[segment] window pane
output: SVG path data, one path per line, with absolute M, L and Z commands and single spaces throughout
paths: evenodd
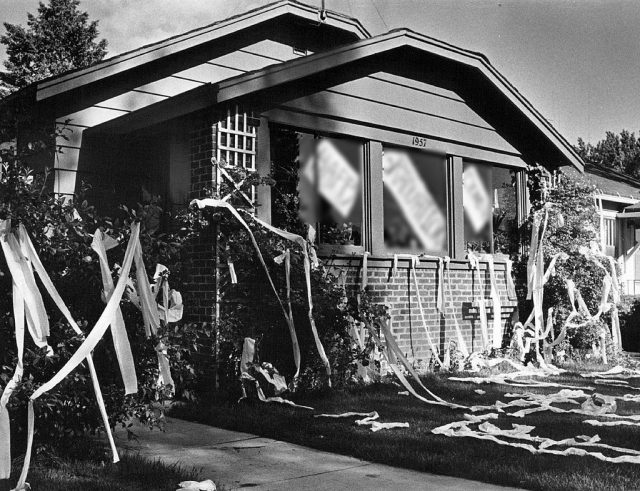
M 361 142 L 349 139 L 320 137 L 278 125 L 270 125 L 273 176 L 277 182 L 272 194 L 273 223 L 277 226 L 300 232 L 302 223 L 311 224 L 317 227 L 318 243 L 334 245 L 362 245 L 363 188 L 362 179 L 363 146 Z
M 299 185 L 301 218 L 308 223 L 318 223 L 318 239 L 320 244 L 362 245 L 362 143 L 353 140 L 330 138 L 315 138 L 311 135 L 299 133 L 300 166 Z
M 617 236 L 616 223 L 616 219 L 607 217 L 603 219 L 603 228 L 602 233 L 603 237 L 604 253 L 612 257 L 616 257 L 616 240 Z
M 270 141 L 272 165 L 271 175 L 275 181 L 271 194 L 272 223 L 277 227 L 305 235 L 305 227 L 299 215 L 298 168 L 299 153 L 298 142 L 298 134 L 292 129 L 270 123 Z
M 465 219 L 465 248 L 490 253 L 500 253 L 509 254 L 517 251 L 517 202 L 515 172 L 505 168 L 482 164 L 465 163 L 463 175 L 463 203 Z
M 383 156 L 383 180 L 384 236 L 386 248 L 410 252 L 425 252 L 442 255 L 447 254 L 446 171 L 445 158 L 421 152 L 390 148 L 385 148 Z

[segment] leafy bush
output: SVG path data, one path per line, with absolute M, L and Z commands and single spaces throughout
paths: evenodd
M 530 234 L 534 213 L 541 212 L 545 208 L 549 210 L 549 219 L 546 233 L 543 241 L 545 253 L 545 268 L 549 265 L 551 258 L 558 253 L 566 254 L 565 258 L 556 262 L 555 273 L 544 288 L 544 313 L 550 307 L 554 308 L 554 330 L 557 337 L 571 309 L 565 280 L 570 279 L 575 283 L 591 313 L 595 314 L 598 310 L 601 298 L 604 270 L 585 257 L 584 251 L 589 248 L 592 242 L 599 244 L 599 219 L 593 196 L 595 191 L 595 187 L 580 179 L 574 180 L 561 173 L 554 174 L 551 185 L 545 170 L 538 167 L 529 168 L 529 187 L 532 210 L 527 225 Z M 608 334 L 611 323 L 610 314 L 604 314 L 598 322 L 591 322 L 581 329 L 569 329 L 567 335 L 567 343 L 557 348 L 569 353 L 572 348 L 576 350 L 590 348 L 593 340 L 599 337 L 599 329 L 605 329 Z M 532 308 L 531 302 L 526 301 L 526 265 L 528 258 L 526 254 L 521 256 L 514 270 L 519 278 L 520 287 L 518 291 L 521 317 L 528 315 Z M 609 333 L 608 338 L 609 361 L 614 361 L 616 354 L 612 347 Z M 581 315 L 574 322 L 582 322 L 587 320 Z
M 587 321 L 579 327 L 571 326 L 567 327 L 567 338 L 569 341 L 570 348 L 578 350 L 590 350 L 594 343 L 599 343 L 601 333 L 607 326 L 599 319 Z
M 108 252 L 110 264 L 114 266 L 122 259 L 129 238 L 131 221 L 141 221 L 141 241 L 147 273 L 152 274 L 158 261 L 171 269 L 171 286 L 179 290 L 182 286 L 184 237 L 159 233 L 155 224 L 159 211 L 153 203 L 141 205 L 135 210 L 126 209 L 115 219 L 100 217 L 92 207 L 78 195 L 73 201 L 56 197 L 48 191 L 47 175 L 33 175 L 13 153 L 3 153 L 0 171 L 0 220 L 11 219 L 13 224 L 24 224 L 45 267 L 82 330 L 87 334 L 104 309 L 101 276 L 97 257 L 91 248 L 92 234 L 98 227 L 119 241 L 121 245 Z M 146 339 L 140 311 L 126 298 L 121 304 L 136 366 L 139 385 L 139 394 L 125 396 L 111 337 L 108 333 L 95 351 L 94 358 L 111 424 L 126 423 L 133 415 L 152 425 L 161 423 L 161 407 L 169 392 L 167 387 L 157 387 L 158 365 L 154 347 L 160 338 L 168 348 L 174 380 L 178 386 L 178 394 L 191 397 L 191 385 L 196 374 L 193 363 L 194 346 L 209 333 L 201 327 L 170 325 L 157 334 L 159 339 Z M 90 378 L 85 366 L 80 366 L 53 390 L 36 401 L 36 442 L 64 446 L 70 439 L 86 433 L 99 431 L 102 426 Z M 26 400 L 32 392 L 55 374 L 73 354 L 82 341 L 70 327 L 47 295 L 43 293 L 51 326 L 50 344 L 55 352 L 49 357 L 32 343 L 28 334 L 25 341 L 25 371 L 23 380 L 9 402 L 13 435 L 23 434 L 26 422 Z M 11 377 L 17 361 L 12 310 L 11 277 L 3 256 L 0 261 L 0 333 L 5 342 L 0 345 L 0 378 L 4 386 Z M 13 442 L 21 446 L 24 438 L 13 438 Z
M 290 380 L 295 372 L 290 335 L 282 310 L 276 299 L 247 231 L 225 210 L 209 209 L 198 210 L 191 208 L 181 217 L 192 234 L 210 234 L 218 226 L 222 264 L 232 260 L 239 282 L 233 285 L 226 276 L 222 280 L 223 301 L 218 325 L 219 337 L 219 371 L 221 389 L 230 392 L 230 397 L 236 397 L 238 389 L 238 368 L 244 337 L 256 338 L 257 361 L 271 363 Z M 320 359 L 312 336 L 308 314 L 308 304 L 303 259 L 299 246 L 281 238 L 253 222 L 249 214 L 244 212 L 243 217 L 251 228 L 281 299 L 286 308 L 286 279 L 283 265 L 276 264 L 274 259 L 287 249 L 291 249 L 291 301 L 294 321 L 301 352 L 302 368 L 298 383 L 299 388 L 318 388 L 326 385 L 325 369 Z M 323 346 L 332 366 L 334 386 L 348 382 L 355 367 L 349 332 L 349 323 L 346 311 L 342 308 L 344 292 L 332 270 L 321 264 L 310 272 L 314 318 Z M 279 193 L 275 203 L 274 216 L 286 217 L 285 228 L 301 235 L 305 228 L 299 221 L 297 215 L 297 200 L 294 194 Z M 274 182 L 241 168 L 227 168 L 237 182 L 243 182 L 243 190 L 249 190 L 251 185 L 270 184 Z M 234 190 L 223 182 L 218 196 L 224 196 Z M 204 190 L 208 197 L 218 197 L 216 190 L 209 188 Z

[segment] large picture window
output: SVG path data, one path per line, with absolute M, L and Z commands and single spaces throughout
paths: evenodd
M 447 181 L 446 162 L 444 157 L 423 152 L 391 147 L 385 147 L 383 151 L 383 182 L 384 240 L 385 246 L 389 251 L 423 252 L 440 255 L 448 254 L 447 227 Z
M 519 251 L 518 232 L 519 221 L 526 212 L 526 195 L 523 191 L 525 183 L 523 173 L 517 168 L 467 161 L 462 158 L 404 146 L 400 143 L 383 143 L 300 129 L 285 125 L 269 123 L 272 176 L 276 182 L 271 192 L 271 216 L 273 225 L 304 235 L 309 224 L 315 226 L 321 254 L 361 254 L 366 250 L 376 255 L 400 253 L 452 256 L 463 260 L 466 251 L 470 249 L 478 252 L 512 254 Z
M 297 195 L 298 213 L 297 219 L 303 223 L 315 225 L 317 229 L 317 240 L 320 245 L 341 246 L 363 246 L 363 240 L 363 143 L 357 140 L 345 138 L 337 138 L 294 130 L 284 127 L 274 126 L 271 131 L 272 142 L 278 142 L 279 149 L 274 152 L 274 173 L 277 181 L 286 180 L 289 194 Z M 273 199 L 289 199 L 279 195 Z
M 465 248 L 486 253 L 512 253 L 517 245 L 518 205 L 517 195 L 516 172 L 510 169 L 484 164 L 465 162 L 463 173 L 463 188 L 464 232 Z

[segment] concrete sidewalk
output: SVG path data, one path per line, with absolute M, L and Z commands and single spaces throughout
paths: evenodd
M 152 458 L 159 458 L 168 463 L 178 463 L 203 469 L 202 479 L 212 479 L 229 489 L 250 488 L 260 490 L 364 490 L 369 491 L 381 489 L 388 490 L 505 490 L 509 488 L 456 478 L 425 473 L 382 465 L 257 436 L 169 418 L 166 432 L 150 431 L 143 427 L 133 428 L 139 441 L 128 441 L 123 430 L 117 432 L 119 447 Z

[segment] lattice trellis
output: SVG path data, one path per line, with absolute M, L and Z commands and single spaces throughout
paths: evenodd
M 219 163 L 225 162 L 227 166 L 235 166 L 242 167 L 250 171 L 256 171 L 256 147 L 257 135 L 256 128 L 248 123 L 248 118 L 253 118 L 253 114 L 241 110 L 237 104 L 234 108 L 227 108 L 226 117 L 221 117 L 217 124 L 217 143 L 216 158 Z M 249 200 L 252 207 L 255 202 L 256 196 L 255 187 L 251 187 L 250 196 L 243 196 Z M 224 171 L 224 167 L 220 165 L 220 171 Z M 218 183 L 222 176 L 218 175 Z M 230 179 L 227 173 L 226 178 Z
M 233 198 L 239 198 L 246 203 L 251 212 L 255 211 L 256 192 L 255 185 L 246 193 L 242 188 L 244 181 L 238 181 L 226 170 L 231 167 L 241 167 L 249 171 L 256 171 L 257 130 L 255 126 L 249 123 L 249 119 L 253 119 L 253 114 L 242 111 L 239 105 L 226 109 L 226 117 L 221 117 L 216 126 L 217 140 L 216 153 L 214 165 L 218 198 L 224 201 L 229 201 Z M 216 326 L 219 325 L 221 304 L 226 291 L 235 280 L 235 273 L 232 274 L 232 264 L 228 261 L 225 265 L 221 259 L 228 256 L 225 240 L 220 240 L 219 228 L 216 228 L 216 261 L 215 276 L 216 298 L 215 308 Z M 216 365 L 219 361 L 219 332 L 216 330 L 215 345 L 215 353 Z M 220 187 L 223 181 L 231 188 L 225 196 L 220 196 Z M 219 384 L 218 370 L 216 370 L 216 388 Z

